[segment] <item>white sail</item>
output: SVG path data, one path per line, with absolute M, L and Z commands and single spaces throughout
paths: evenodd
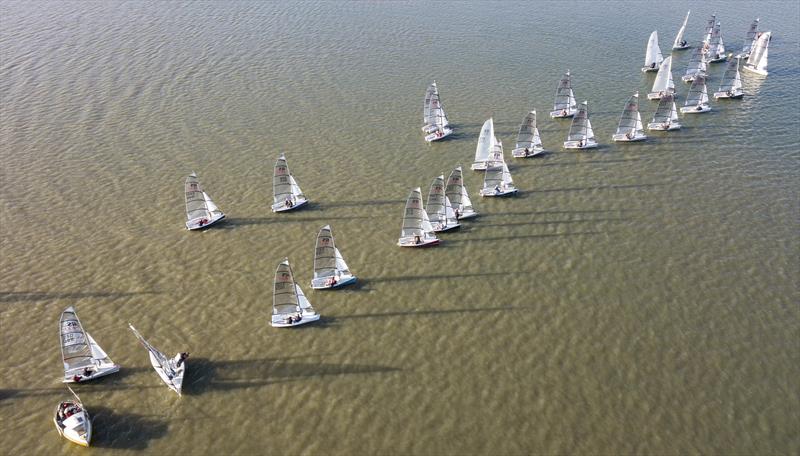
M 493 119 L 489 118 L 483 125 L 478 141 L 475 154 L 475 163 L 485 162 L 489 157 L 492 148 L 495 144 L 496 139 L 494 133 Z
M 435 80 L 428 88 L 426 91 L 423 113 L 423 119 L 424 123 L 423 130 L 429 132 L 446 127 L 449 123 L 441 101 L 440 95 Z
M 190 221 L 197 219 L 211 219 L 211 214 L 207 206 L 207 200 L 196 174 L 193 172 L 185 179 L 185 199 L 187 220 Z
M 670 55 L 662 61 L 657 75 L 652 88 L 651 96 L 648 98 L 659 97 L 667 93 L 675 93 L 675 88 L 671 70 L 672 56 Z
M 435 229 L 441 230 L 447 226 L 447 221 L 445 201 L 445 193 L 444 176 L 440 175 L 434 178 L 430 186 L 426 207 L 426 210 Z
M 276 270 L 274 282 L 273 299 L 273 315 L 286 316 L 292 316 L 298 313 L 300 310 L 297 297 L 297 291 L 290 266 L 287 258 L 279 264 Z
M 349 268 L 340 252 L 338 248 L 335 248 L 335 268 L 337 272 L 341 275 L 346 275 L 350 274 Z
M 409 194 L 406 203 L 400 237 L 398 244 L 402 246 L 411 245 L 421 245 L 431 243 L 438 241 L 435 235 L 427 213 L 422 202 L 420 187 L 415 187 Z
M 616 132 L 611 139 L 618 140 L 629 141 L 639 139 L 643 139 L 644 134 L 640 114 L 638 108 L 639 104 L 638 99 L 638 92 L 635 92 L 626 103 L 620 118 Z
M 767 75 L 768 57 L 768 48 L 771 37 L 771 32 L 768 31 L 760 34 L 755 43 L 748 59 L 743 68 L 752 72 L 763 75 Z
M 721 33 L 721 22 L 716 22 L 712 31 L 711 38 L 709 43 L 707 52 L 709 61 L 714 62 L 724 60 L 726 57 L 724 44 Z
M 652 130 L 675 130 L 681 128 L 680 124 L 677 122 L 678 116 L 673 94 L 668 94 L 660 99 L 659 104 L 653 117 L 652 121 L 648 124 L 648 128 Z
M 713 13 L 707 21 L 705 28 L 704 36 L 703 40 L 703 44 L 710 44 L 711 39 L 713 32 L 713 30 L 716 24 L 716 17 Z
M 707 89 L 704 75 L 696 77 L 691 86 L 685 102 L 685 107 L 697 107 L 708 103 Z
M 648 42 L 643 70 L 655 70 L 662 61 L 663 59 L 658 42 L 658 36 L 657 31 L 653 31 L 650 36 Z
M 687 82 L 692 80 L 699 75 L 705 75 L 707 70 L 706 51 L 703 46 L 698 46 L 693 50 L 688 67 L 682 79 Z
M 588 116 L 588 102 L 584 102 L 580 104 L 578 111 L 573 118 L 568 135 L 567 141 L 585 141 L 593 137 L 593 130 L 592 132 Z
M 274 164 L 273 175 L 273 199 L 272 210 L 276 212 L 290 209 L 298 207 L 307 202 L 307 198 L 303 193 L 289 169 L 285 156 L 282 152 Z
M 67 382 L 84 380 L 109 374 L 118 371 L 119 367 L 110 358 L 107 354 L 83 328 L 73 307 L 71 306 L 62 312 L 60 319 L 60 339 L 64 372 L 64 381 Z
M 688 45 L 684 39 L 684 35 L 687 24 L 689 19 L 690 11 L 688 11 L 686 16 L 677 34 L 673 44 L 673 49 L 683 49 Z
M 501 160 L 497 161 L 491 161 L 487 167 L 484 177 L 484 181 L 483 186 L 480 192 L 481 196 L 501 196 L 516 193 L 517 191 L 513 184 L 513 180 L 505 161 Z
M 217 216 L 222 215 L 222 212 L 211 199 L 207 193 L 203 192 L 203 196 L 205 200 L 207 209 L 213 218 Z
M 330 226 L 326 224 L 319 232 L 316 241 L 314 261 L 314 270 L 313 275 L 314 279 L 330 277 L 335 276 L 337 272 L 336 261 L 336 250 L 334 240 Z
M 433 95 L 437 90 L 435 81 L 431 84 L 430 84 L 426 90 L 424 101 L 423 114 L 423 130 L 427 130 L 425 129 L 434 123 L 433 117 L 431 114 L 431 100 Z
M 759 22 L 759 18 L 756 18 L 751 24 L 746 35 L 741 53 L 737 57 L 746 58 L 750 56 L 752 49 L 757 39 L 759 34 L 758 30 Z
M 463 174 L 461 166 L 457 166 L 451 173 L 448 178 L 445 190 L 445 194 L 451 204 L 454 211 L 457 215 L 457 218 L 468 218 L 477 215 L 474 209 L 466 188 L 463 182 Z
M 298 304 L 301 310 L 304 314 L 309 313 L 314 314 L 316 312 L 310 302 L 307 298 L 299 284 L 295 284 L 297 295 L 298 300 Z
M 445 195 L 445 208 L 446 226 L 451 227 L 459 225 L 458 221 L 458 217 L 456 215 L 451 203 L 449 199 Z
M 576 106 L 576 102 L 572 88 L 570 71 L 568 69 L 567 71 L 558 83 L 555 96 L 553 112 L 551 112 L 551 117 L 568 117 L 575 113 Z
M 722 97 L 726 98 L 737 97 L 742 94 L 742 88 L 741 77 L 739 71 L 739 57 L 729 60 L 718 90 L 714 97 L 718 98 Z
M 512 180 L 511 174 L 507 165 L 504 161 L 502 167 L 502 182 L 507 186 L 509 186 L 513 184 L 513 178 Z
M 536 124 L 536 111 L 532 109 L 524 118 L 519 128 L 515 147 L 512 151 L 512 156 L 517 157 L 526 157 L 535 155 L 543 151 L 543 147 L 539 131 Z
M 179 355 L 174 358 L 170 358 L 153 346 L 129 323 L 129 327 L 143 346 L 148 350 L 152 366 L 164 383 L 171 389 L 180 395 L 182 387 L 182 383 L 186 364 L 182 361 Z

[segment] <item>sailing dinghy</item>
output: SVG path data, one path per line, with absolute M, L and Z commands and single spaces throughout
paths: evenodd
M 412 189 L 407 199 L 404 214 L 400 237 L 397 244 L 402 247 L 421 247 L 437 245 L 440 241 L 435 234 L 431 223 L 427 213 L 423 207 L 420 187 Z
M 536 123 L 536 111 L 532 110 L 525 116 L 519 129 L 515 147 L 512 151 L 512 156 L 516 158 L 524 158 L 536 156 L 544 152 L 544 150 Z
M 577 114 L 573 118 L 567 139 L 564 143 L 564 149 L 586 149 L 595 148 L 599 145 L 596 143 L 592 127 L 588 115 L 588 100 L 580 104 Z
M 559 82 L 556 91 L 553 111 L 550 112 L 550 118 L 563 118 L 572 117 L 576 112 L 576 102 L 572 88 L 570 71 L 568 69 Z
M 484 178 L 484 182 L 479 194 L 484 197 L 496 197 L 512 195 L 516 194 L 518 190 L 515 186 L 507 165 L 504 160 L 491 162 L 487 168 Z
M 643 72 L 657 71 L 659 66 L 663 60 L 663 59 L 658 42 L 658 36 L 657 31 L 653 31 L 649 37 L 646 50 L 645 63 L 641 70 Z
M 290 171 L 284 154 L 282 153 L 277 160 L 274 167 L 273 182 L 273 203 L 271 207 L 273 212 L 282 212 L 296 209 L 306 204 L 308 201 Z
M 129 327 L 140 342 L 147 350 L 151 364 L 158 375 L 166 385 L 180 396 L 181 395 L 182 387 L 186 365 L 185 359 L 188 358 L 188 353 L 178 353 L 175 357 L 170 358 L 147 342 L 139 332 L 129 322 Z
M 471 218 L 479 215 L 474 209 L 466 187 L 463 183 L 463 175 L 461 166 L 457 166 L 451 173 L 448 178 L 445 190 L 445 195 L 450 201 L 454 211 L 457 220 Z
M 714 63 L 723 61 L 727 59 L 727 55 L 725 53 L 725 48 L 720 29 L 722 24 L 718 21 L 713 28 L 710 42 L 707 53 L 707 59 L 709 63 Z
M 335 245 L 334 239 L 330 225 L 326 225 L 319 230 L 316 242 L 314 260 L 314 273 L 311 284 L 312 289 L 331 289 L 345 286 L 356 282 L 357 278 L 351 272 L 339 250 Z
M 445 194 L 445 190 L 444 175 L 439 175 L 432 182 L 429 191 L 427 203 L 427 210 L 429 218 L 435 232 L 440 232 L 458 228 L 460 225 L 450 201 Z
M 698 46 L 693 50 L 688 67 L 682 79 L 685 83 L 690 83 L 699 75 L 706 76 L 707 66 L 705 46 Z
M 54 417 L 53 419 L 57 430 L 61 436 L 72 442 L 82 446 L 88 447 L 90 443 L 92 428 L 90 415 L 75 392 L 71 388 L 67 387 L 74 398 L 61 401 L 56 408 Z
M 747 61 L 743 67 L 744 70 L 763 76 L 767 76 L 768 74 L 767 68 L 768 62 L 768 48 L 771 37 L 771 32 L 767 31 L 759 35 L 753 47 L 753 49 Z
M 449 127 L 449 122 L 442 105 L 436 82 L 434 81 L 428 88 L 426 92 L 423 111 L 424 125 L 422 128 L 426 134 L 425 141 L 430 142 L 442 139 L 453 133 L 453 129 Z
M 675 88 L 671 70 L 672 56 L 670 55 L 663 60 L 660 66 L 651 91 L 647 96 L 649 100 L 658 100 L 667 93 L 675 93 Z
M 485 170 L 488 162 L 496 158 L 498 155 L 502 155 L 502 143 L 495 137 L 494 132 L 493 119 L 491 117 L 483 124 L 476 148 L 475 156 L 475 160 L 471 166 L 471 170 L 480 171 Z
M 203 191 L 196 173 L 192 172 L 185 180 L 185 193 L 186 215 L 187 216 L 186 227 L 189 230 L 196 230 L 206 228 L 224 219 L 225 215 L 213 202 L 206 192 Z
M 739 65 L 740 57 L 730 59 L 723 75 L 718 91 L 714 93 L 714 98 L 717 99 L 726 98 L 735 99 L 739 99 L 743 97 L 743 93 L 740 73 L 739 72 Z
M 616 133 L 611 137 L 615 141 L 627 142 L 642 141 L 648 138 L 644 133 L 640 114 L 638 108 L 638 92 L 636 92 L 628 100 L 621 115 Z
M 690 11 L 688 11 L 686 16 L 677 34 L 672 47 L 673 50 L 681 50 L 686 49 L 690 47 L 688 43 L 684 38 L 684 35 L 688 20 L 689 19 Z
M 300 287 L 294 280 L 292 271 L 287 257 L 278 266 L 275 273 L 273 297 L 273 311 L 271 319 L 271 326 L 276 327 L 293 327 L 313 322 L 319 320 L 320 316 L 311 305 Z
M 711 108 L 708 103 L 709 101 L 707 93 L 706 78 L 703 76 L 698 76 L 693 81 L 686 99 L 684 107 L 680 109 L 681 113 L 702 113 L 711 111 Z
M 756 18 L 751 24 L 745 37 L 743 47 L 740 53 L 735 57 L 742 58 L 746 58 L 750 55 L 754 45 L 757 39 L 759 34 L 758 30 L 759 22 L 759 18 Z
M 61 348 L 64 367 L 64 373 L 63 382 L 67 383 L 88 381 L 106 375 L 117 372 L 119 368 L 87 332 L 85 332 L 77 316 L 74 307 L 70 306 L 62 312 L 60 319 L 60 332 Z
M 681 125 L 678 121 L 677 109 L 675 103 L 673 94 L 668 94 L 661 98 L 661 99 L 652 120 L 648 125 L 649 130 L 669 131 L 681 129 Z

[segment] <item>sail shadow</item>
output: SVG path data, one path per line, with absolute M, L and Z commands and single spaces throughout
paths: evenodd
M 665 185 L 656 183 L 651 184 L 647 183 L 643 184 L 631 184 L 609 185 L 600 185 L 592 187 L 580 187 L 558 188 L 529 190 L 525 193 L 543 193 L 566 192 L 602 191 L 612 190 L 616 190 L 653 188 Z
M 155 416 L 148 416 L 135 414 L 121 413 L 106 407 L 87 407 L 92 418 L 92 438 L 91 445 L 94 447 L 139 450 L 146 450 L 150 441 L 164 437 L 168 430 L 168 422 Z
M 377 277 L 372 277 L 368 279 L 368 283 L 395 282 L 418 281 L 457 279 L 465 279 L 475 277 L 502 276 L 506 276 L 509 272 L 483 272 L 481 273 L 444 274 L 435 274 L 419 276 L 399 276 Z M 457 242 L 454 240 L 449 240 L 446 242 Z
M 624 163 L 632 161 L 637 161 L 642 158 L 634 157 L 636 158 L 626 158 L 614 159 L 596 160 L 576 161 L 553 163 L 543 163 L 538 166 L 565 166 L 582 165 L 603 164 Z M 590 151 L 593 149 L 587 149 Z
M 630 218 L 597 218 L 593 219 L 567 220 L 536 221 L 516 222 L 510 222 L 491 224 L 484 224 L 481 226 L 490 227 L 524 226 L 537 225 L 548 225 L 571 224 L 581 223 L 602 222 L 621 222 L 630 221 Z
M 401 199 L 396 199 L 394 200 L 378 200 L 356 201 L 339 201 L 332 203 L 326 203 L 325 207 L 331 208 L 338 207 L 358 207 L 367 206 L 390 205 L 396 205 L 400 206 L 405 204 L 405 201 Z
M 281 214 L 270 217 L 246 218 L 242 218 L 230 219 L 225 227 L 232 228 L 238 226 L 259 225 L 282 224 L 325 221 L 330 220 L 344 220 L 365 219 L 369 217 L 365 216 L 336 216 L 314 217 L 292 217 Z M 219 227 L 225 229 L 221 226 Z
M 451 241 L 455 243 L 459 242 L 464 243 L 474 242 L 501 241 L 527 239 L 543 239 L 557 237 L 595 235 L 603 233 L 599 231 L 589 231 L 585 232 L 561 233 L 544 234 L 522 235 L 489 237 L 481 238 L 476 238 L 465 240 L 457 240 Z
M 340 316 L 335 317 L 344 320 L 351 319 L 387 318 L 400 317 L 418 317 L 468 313 L 500 312 L 512 310 L 519 310 L 522 308 L 510 306 L 502 307 L 470 308 L 421 310 L 411 311 L 399 311 L 364 314 L 355 314 Z
M 36 301 L 59 300 L 76 300 L 88 298 L 100 298 L 109 300 L 126 298 L 139 295 L 154 294 L 161 294 L 161 292 L 155 291 L 133 292 L 52 292 L 30 291 L 20 291 L 18 292 L 0 292 L 0 302 L 13 302 Z

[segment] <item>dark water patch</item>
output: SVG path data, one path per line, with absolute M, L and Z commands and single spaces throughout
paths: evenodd
M 146 450 L 151 440 L 163 438 L 168 432 L 168 422 L 159 416 L 151 415 L 143 415 L 128 413 L 121 413 L 105 407 L 90 407 L 89 412 L 92 418 L 92 440 L 91 444 L 93 447 L 135 450 Z
M 356 314 L 336 317 L 338 319 L 361 319 L 407 317 L 417 317 L 447 315 L 469 313 L 498 312 L 502 312 L 512 310 L 520 310 L 520 307 L 507 306 L 503 307 L 466 308 L 452 309 L 432 309 L 408 311 L 399 311 L 364 314 Z
M 127 298 L 140 295 L 148 295 L 161 294 L 161 292 L 155 291 L 133 292 L 53 292 L 31 291 L 22 291 L 18 292 L 0 292 L 0 302 L 23 302 L 28 301 L 32 302 L 54 300 L 77 300 L 89 298 L 100 298 L 110 300 Z

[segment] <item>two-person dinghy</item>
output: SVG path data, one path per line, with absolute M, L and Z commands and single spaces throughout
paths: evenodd
M 747 58 L 749 57 L 759 35 L 758 27 L 760 19 L 756 18 L 751 24 L 745 37 L 743 47 L 740 53 L 735 57 L 740 58 Z
M 663 60 L 660 48 L 658 44 L 658 36 L 657 31 L 653 31 L 649 37 L 646 50 L 645 63 L 641 70 L 643 72 L 657 71 L 659 66 Z
M 723 61 L 727 59 L 724 44 L 721 33 L 721 23 L 717 21 L 712 31 L 711 38 L 707 52 L 707 59 L 709 63 L 714 63 Z
M 768 64 L 768 48 L 771 37 L 771 32 L 767 31 L 759 35 L 754 45 L 750 55 L 747 61 L 743 67 L 744 70 L 763 76 L 767 76 L 768 74 L 767 68 Z
M 427 134 L 424 141 L 431 142 L 436 141 L 444 138 L 453 133 L 453 129 L 449 126 L 449 122 L 441 102 L 438 88 L 435 81 L 426 90 L 424 102 L 423 115 L 423 119 L 424 125 L 421 129 Z
M 502 144 L 495 136 L 494 131 L 493 119 L 489 118 L 483 125 L 481 131 L 476 148 L 475 159 L 471 167 L 472 170 L 479 171 L 485 170 L 489 162 L 497 159 L 498 156 L 502 156 L 503 151 Z
M 576 101 L 572 88 L 570 71 L 568 69 L 559 82 L 556 90 L 553 111 L 550 112 L 550 118 L 564 118 L 571 117 L 577 112 Z
M 319 230 L 316 241 L 314 259 L 314 272 L 311 284 L 312 289 L 329 289 L 342 287 L 356 282 L 357 278 L 351 272 L 339 250 L 335 245 L 334 237 L 330 225 L 326 225 Z
M 429 189 L 429 193 L 427 203 L 427 210 L 429 218 L 435 232 L 440 232 L 455 229 L 461 227 L 450 200 L 445 193 L 444 175 L 440 175 L 433 179 Z
M 74 307 L 70 306 L 62 312 L 60 319 L 60 339 L 64 370 L 63 382 L 67 383 L 87 381 L 119 371 L 119 366 L 112 361 L 107 354 L 83 328 L 75 311 Z
M 398 241 L 398 246 L 403 247 L 421 247 L 437 245 L 441 242 L 436 235 L 427 213 L 423 206 L 420 187 L 416 187 L 410 192 L 406 202 L 401 231 Z
M 714 93 L 714 98 L 717 99 L 727 98 L 732 99 L 739 99 L 743 97 L 742 83 L 739 71 L 739 64 L 740 58 L 736 57 L 730 59 L 722 78 L 718 91 Z
M 187 217 L 186 226 L 187 230 L 197 230 L 206 228 L 224 219 L 225 215 L 214 203 L 206 192 L 202 189 L 197 174 L 193 172 L 185 179 L 185 194 L 186 216 Z
M 704 76 L 697 76 L 692 83 L 684 105 L 680 110 L 683 114 L 694 113 L 702 113 L 711 111 L 707 92 L 706 79 Z
M 274 166 L 273 181 L 273 203 L 271 207 L 273 212 L 282 212 L 296 209 L 306 204 L 308 201 L 290 171 L 284 154 L 281 153 Z
M 674 50 L 681 50 L 686 49 L 690 47 L 687 41 L 684 37 L 685 30 L 689 19 L 690 11 L 688 11 L 686 16 L 675 38 L 672 48 Z
M 484 197 L 496 197 L 513 195 L 517 193 L 518 189 L 514 186 L 512 177 L 505 161 L 500 160 L 491 162 L 487 168 L 484 177 L 484 182 L 479 194 Z
M 672 75 L 671 67 L 672 63 L 672 56 L 670 55 L 664 59 L 659 67 L 659 69 L 651 91 L 647 96 L 649 100 L 658 100 L 667 93 L 675 94 L 675 87 Z
M 598 145 L 595 139 L 588 113 L 588 100 L 580 104 L 577 114 L 573 118 L 567 139 L 564 143 L 564 149 L 585 149 L 596 148 Z
M 89 446 L 91 439 L 92 432 L 91 419 L 89 414 L 78 396 L 71 388 L 67 387 L 72 394 L 73 398 L 62 400 L 56 408 L 53 420 L 59 435 L 76 444 L 87 447 Z
M 140 342 L 148 351 L 150 361 L 153 368 L 164 383 L 172 390 L 180 396 L 182 389 L 182 384 L 186 367 L 186 360 L 188 357 L 188 353 L 178 353 L 174 358 L 169 358 L 163 353 L 146 341 L 133 325 L 129 323 L 129 327 Z
M 698 76 L 706 76 L 707 68 L 706 51 L 705 46 L 697 46 L 693 51 L 687 69 L 681 79 L 686 83 L 690 83 Z
M 673 94 L 668 94 L 660 99 L 659 104 L 652 120 L 648 125 L 648 130 L 667 131 L 678 130 L 682 127 L 678 120 L 677 109 L 675 103 Z
M 450 201 L 457 220 L 472 218 L 478 215 L 473 206 L 466 187 L 463 182 L 463 175 L 462 168 L 459 164 L 450 174 L 447 181 L 445 191 L 445 195 Z
M 544 150 L 538 129 L 536 123 L 536 111 L 532 109 L 524 118 L 521 125 L 520 125 L 515 147 L 512 151 L 512 156 L 516 158 L 525 158 L 535 156 L 544 152 Z
M 635 92 L 626 103 L 623 111 L 621 115 L 616 133 L 611 137 L 615 141 L 627 142 L 642 141 L 648 138 L 644 133 L 641 117 L 638 108 L 639 104 L 638 99 L 638 92 Z
M 312 306 L 300 287 L 293 278 L 293 273 L 287 257 L 278 266 L 275 274 L 273 296 L 273 310 L 271 318 L 271 327 L 293 327 L 313 322 L 319 320 L 320 316 Z

